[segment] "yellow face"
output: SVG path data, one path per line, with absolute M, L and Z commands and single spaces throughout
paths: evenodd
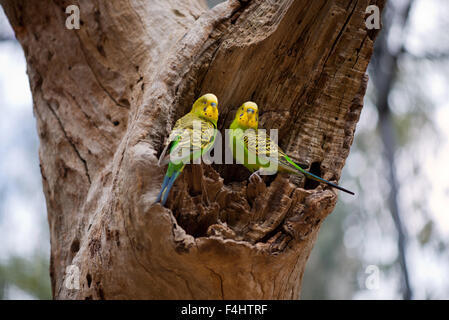
M 202 96 L 198 99 L 195 102 L 193 106 L 192 111 L 202 117 L 213 122 L 217 122 L 218 118 L 218 101 L 217 97 L 213 94 L 208 93 Z
M 241 107 L 237 110 L 236 117 L 236 119 L 241 127 L 256 129 L 258 128 L 258 107 L 256 103 L 249 101 L 244 103 L 243 103 Z

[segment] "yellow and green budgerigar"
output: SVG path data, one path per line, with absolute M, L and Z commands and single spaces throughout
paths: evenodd
M 168 168 L 162 184 L 161 189 L 156 201 L 164 205 L 171 189 L 175 181 L 184 168 L 186 163 L 191 163 L 199 158 L 213 146 L 217 132 L 218 108 L 218 98 L 213 94 L 209 93 L 202 96 L 195 101 L 190 112 L 177 121 L 169 136 L 167 145 L 162 152 L 159 161 L 159 166 L 168 163 Z
M 260 178 L 259 173 L 275 173 L 271 171 L 274 166 L 277 171 L 295 174 L 303 174 L 308 178 L 328 185 L 353 195 L 355 194 L 348 190 L 315 175 L 305 170 L 291 159 L 287 154 L 282 151 L 274 141 L 271 141 L 269 136 L 262 134 L 258 128 L 258 107 L 256 103 L 250 101 L 244 103 L 237 111 L 235 118 L 230 126 L 229 135 L 229 139 L 230 147 L 237 162 L 242 164 L 253 173 L 249 179 Z

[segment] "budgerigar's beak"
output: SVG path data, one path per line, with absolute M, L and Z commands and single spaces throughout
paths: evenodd
M 255 127 L 257 125 L 257 121 L 256 116 L 257 116 L 256 112 L 252 109 L 248 109 L 247 112 L 246 116 L 247 118 L 247 125 L 251 127 Z
M 216 107 L 214 107 L 212 111 L 213 119 L 217 121 L 218 119 L 218 108 Z

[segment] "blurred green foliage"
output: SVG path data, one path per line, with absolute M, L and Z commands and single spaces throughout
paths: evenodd
M 49 272 L 48 256 L 39 254 L 29 258 L 19 257 L 11 257 L 4 263 L 0 265 L 0 300 L 6 298 L 5 295 L 9 286 L 14 286 L 38 299 L 52 299 L 51 292 Z

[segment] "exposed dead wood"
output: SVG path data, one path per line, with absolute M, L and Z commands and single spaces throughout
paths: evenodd
M 174 121 L 188 111 L 195 98 L 208 91 L 219 96 L 220 128 L 226 129 L 241 102 L 252 99 L 260 105 L 262 127 L 279 129 L 280 145 L 296 160 L 328 180 L 338 181 L 351 145 L 363 102 L 367 79 L 365 72 L 371 55 L 375 33 L 364 28 L 365 8 L 370 4 L 383 5 L 384 0 L 341 0 L 229 1 L 208 11 L 203 1 L 91 0 L 80 1 L 0 0 L 25 51 L 40 139 L 40 158 L 51 233 L 51 275 L 54 298 L 87 299 L 153 298 L 168 299 L 240 299 L 290 299 L 299 297 L 303 272 L 321 223 L 334 207 L 337 199 L 336 191 L 286 175 L 279 175 L 262 183 L 247 184 L 248 172 L 238 165 L 193 165 L 186 168 L 169 198 L 168 209 L 154 204 L 165 169 L 157 166 L 157 158 Z M 79 31 L 65 29 L 65 7 L 73 3 L 80 6 L 82 25 Z M 81 290 L 72 290 L 64 286 L 65 270 L 68 265 L 77 265 L 81 272 Z

